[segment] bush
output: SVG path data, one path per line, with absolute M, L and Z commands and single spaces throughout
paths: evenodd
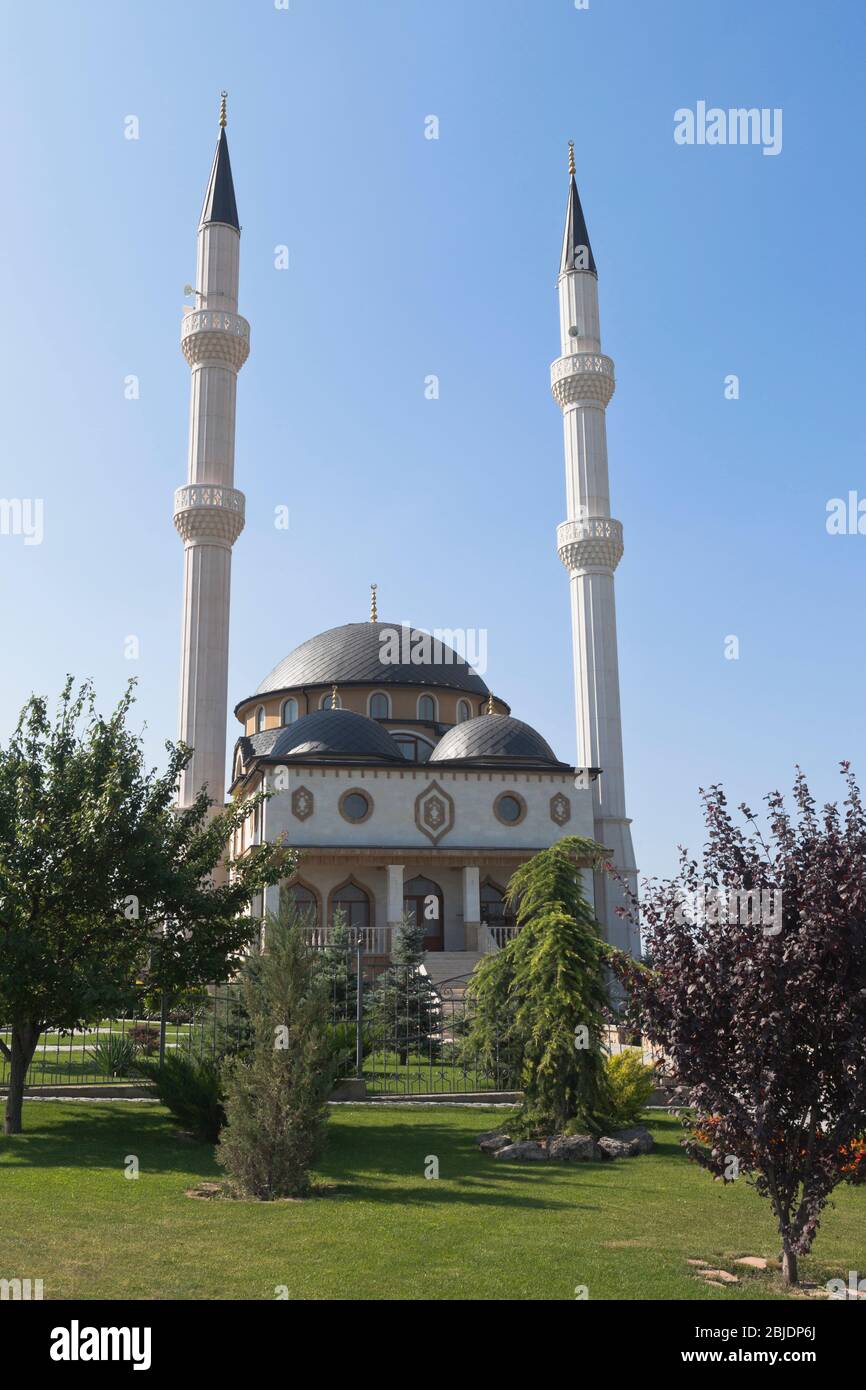
M 143 1023 L 127 1030 L 125 1036 L 132 1043 L 136 1052 L 143 1053 L 146 1057 L 159 1050 L 160 1029 Z
M 162 1069 L 155 1061 L 139 1061 L 135 1069 L 154 1085 L 160 1100 L 184 1129 L 203 1142 L 216 1143 L 225 1120 L 223 1101 L 223 1089 L 219 1065 L 212 1058 L 191 1056 L 178 1052 L 167 1053 Z
M 100 1074 L 114 1078 L 127 1075 L 134 1065 L 136 1054 L 135 1046 L 130 1037 L 117 1034 L 102 1038 L 87 1053 Z
M 629 1048 L 607 1057 L 605 1064 L 608 1087 L 612 1102 L 611 1120 L 621 1127 L 626 1127 L 636 1123 L 647 1105 L 654 1088 L 654 1077 L 653 1068 L 643 1062 L 640 1050 Z
M 351 1019 L 329 1024 L 328 1031 L 335 1074 L 336 1077 L 345 1077 L 355 1069 L 357 1045 L 356 1034 L 356 1024 Z

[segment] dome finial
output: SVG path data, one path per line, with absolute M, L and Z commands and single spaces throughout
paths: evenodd
M 227 124 L 227 91 L 223 90 L 221 93 L 221 97 L 219 121 L 220 128 L 224 129 Z
M 337 683 L 332 684 L 331 699 L 331 710 L 339 708 L 338 691 L 338 687 Z
M 488 697 L 486 712 L 489 716 L 495 713 L 493 701 L 494 701 L 494 697 L 492 691 L 490 691 Z
M 574 154 L 574 141 L 568 141 L 569 153 L 569 176 L 574 177 L 576 172 Z
M 378 618 L 377 607 L 377 583 L 370 583 L 370 622 L 377 622 Z

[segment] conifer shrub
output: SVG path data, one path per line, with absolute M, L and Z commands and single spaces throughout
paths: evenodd
M 183 1129 L 202 1142 L 216 1143 L 225 1120 L 223 1101 L 223 1084 L 219 1062 L 209 1057 L 201 1057 L 177 1051 L 166 1053 L 162 1068 L 156 1060 L 139 1059 L 134 1070 L 153 1084 L 161 1103 L 167 1108 Z
M 294 907 L 286 903 L 265 921 L 265 950 L 247 959 L 241 975 L 241 993 L 252 1032 L 248 1052 L 228 1058 L 224 1065 L 226 1125 L 222 1131 L 216 1155 L 237 1194 L 262 1200 L 305 1196 L 311 1188 L 310 1171 L 324 1144 L 328 1096 L 334 1079 L 335 1059 L 327 985 L 314 949 L 308 946 L 302 923 Z

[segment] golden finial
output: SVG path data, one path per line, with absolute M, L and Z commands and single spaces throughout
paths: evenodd
M 227 124 L 227 91 L 223 90 L 221 93 L 221 97 L 219 123 L 220 128 L 225 128 Z
M 575 174 L 574 145 L 573 140 L 568 142 L 569 150 L 569 174 L 572 178 Z
M 331 709 L 335 709 L 339 707 L 338 700 L 338 687 L 336 683 L 332 684 L 331 699 Z
M 370 583 L 371 594 L 370 603 L 370 621 L 375 623 L 378 619 L 377 606 L 377 594 L 376 592 L 378 587 L 377 583 Z
M 486 713 L 489 715 L 493 715 L 495 713 L 493 701 L 494 699 L 493 694 L 494 693 L 490 692 L 488 698 Z

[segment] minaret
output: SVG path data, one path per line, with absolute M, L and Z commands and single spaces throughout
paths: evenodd
M 249 323 L 237 313 L 240 233 L 226 134 L 226 93 L 222 94 L 219 135 L 197 235 L 196 305 L 185 308 L 181 329 L 181 347 L 191 370 L 188 480 L 174 495 L 174 523 L 184 543 L 184 585 L 181 654 L 179 738 L 194 748 L 194 755 L 180 782 L 179 805 L 188 806 L 204 784 L 219 809 L 224 804 L 231 560 L 232 547 L 244 525 L 244 495 L 233 487 L 237 375 L 249 352 Z
M 563 413 L 568 519 L 557 528 L 557 549 L 569 574 L 579 763 L 583 769 L 601 768 L 601 774 L 592 782 L 595 838 L 609 850 L 612 862 L 636 890 L 637 874 L 625 801 L 614 588 L 614 571 L 623 553 L 622 525 L 610 511 L 605 411 L 615 389 L 613 360 L 601 353 L 596 267 L 575 180 L 574 153 L 569 143 L 569 192 L 558 284 L 562 355 L 551 366 L 551 390 Z M 614 909 L 624 901 L 620 887 L 602 872 L 595 874 L 595 911 L 610 943 L 628 951 L 637 951 L 637 933 Z

